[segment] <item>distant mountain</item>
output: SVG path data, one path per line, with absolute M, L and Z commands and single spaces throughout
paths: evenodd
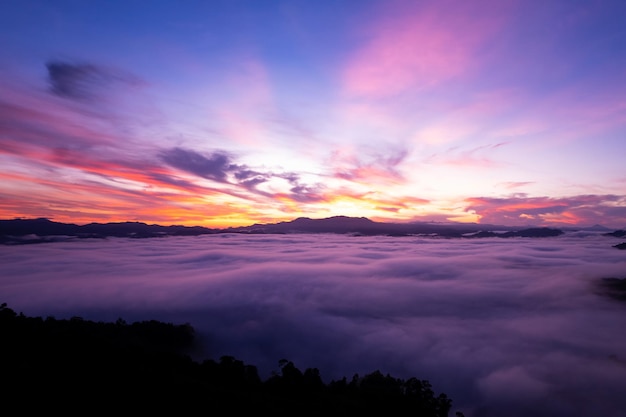
M 213 229 L 202 227 L 148 225 L 140 222 L 100 223 L 92 223 L 84 225 L 68 224 L 51 221 L 47 219 L 30 219 L 0 220 L 0 243 L 11 244 L 37 243 L 82 238 L 99 238 L 112 237 L 145 238 L 172 236 L 190 236 L 221 233 L 265 234 L 330 233 L 360 235 L 373 235 L 406 236 L 421 235 L 453 238 L 516 237 L 542 237 L 557 236 L 564 233 L 560 230 L 547 228 L 518 228 L 502 226 L 454 223 L 449 224 L 420 222 L 408 223 L 390 223 L 376 222 L 364 217 L 333 216 L 328 218 L 316 219 L 301 217 L 291 221 L 268 224 L 257 224 L 249 226 L 221 229 Z
M 4 220 L 0 220 L 0 235 L 22 236 L 31 234 L 43 236 L 56 235 L 74 235 L 80 232 L 80 226 L 73 224 L 54 222 L 44 218 L 38 218 L 36 219 L 26 219 Z
M 231 232 L 242 233 L 329 233 L 371 235 L 384 235 L 399 236 L 419 234 L 434 234 L 452 237 L 459 237 L 466 233 L 476 231 L 475 227 L 462 225 L 447 225 L 432 223 L 389 223 L 375 222 L 364 217 L 335 216 L 330 218 L 316 219 L 302 217 L 291 221 L 272 224 L 257 224 L 248 226 L 226 229 Z
M 239 233 L 339 233 L 344 234 L 401 236 L 418 235 L 434 235 L 442 237 L 466 237 L 470 238 L 487 237 L 540 237 L 557 236 L 564 233 L 560 230 L 547 228 L 519 228 L 503 226 L 473 224 L 451 223 L 438 223 L 416 222 L 410 223 L 388 223 L 376 222 L 363 217 L 358 218 L 342 216 L 329 217 L 331 218 L 315 219 L 301 217 L 292 221 L 273 224 L 258 224 L 250 226 L 231 228 L 227 231 Z
M 47 219 L 33 219 L 0 220 L 0 243 L 13 244 L 37 243 L 64 240 L 71 238 L 94 238 L 117 237 L 144 238 L 171 236 L 189 236 L 216 233 L 216 230 L 200 227 L 150 225 L 138 222 L 105 223 L 107 224 L 93 223 L 85 225 L 68 224 L 51 221 Z
M 604 226 L 596 224 L 592 226 L 579 228 L 578 230 L 586 231 L 601 232 L 605 232 L 610 230 L 612 230 Z
M 473 234 L 464 237 L 471 238 L 496 237 L 506 238 L 517 237 L 547 237 L 558 236 L 564 233 L 564 232 L 558 229 L 548 228 L 530 228 L 526 229 L 522 229 L 517 231 L 499 232 L 499 233 L 487 231 L 483 231 Z
M 298 218 L 292 221 L 282 222 L 271 224 L 257 224 L 250 226 L 246 226 L 226 229 L 231 232 L 244 233 L 332 233 L 346 234 L 348 233 L 369 234 L 380 234 L 391 233 L 399 230 L 395 224 L 387 223 L 378 223 L 364 217 L 360 217 L 334 216 L 334 217 L 319 219 L 314 219 L 303 217 Z

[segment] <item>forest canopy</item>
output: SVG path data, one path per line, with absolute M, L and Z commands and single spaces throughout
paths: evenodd
M 350 379 L 344 378 L 325 384 L 316 367 L 301 371 L 290 360 L 280 359 L 276 372 L 265 381 L 260 378 L 256 367 L 230 356 L 200 361 L 193 360 L 184 352 L 194 344 L 194 330 L 189 324 L 177 325 L 152 320 L 132 323 L 119 319 L 115 322 L 96 322 L 77 317 L 61 319 L 24 316 L 2 303 L 0 307 L 0 363 L 4 388 L 5 407 L 15 406 L 24 413 L 57 411 L 71 414 L 95 411 L 133 410 L 137 412 L 157 411 L 186 412 L 212 412 L 216 411 L 265 413 L 309 416 L 342 414 L 349 415 L 378 412 L 388 415 L 406 414 L 427 417 L 447 417 L 451 407 L 451 400 L 444 394 L 436 395 L 428 381 L 415 378 L 399 379 L 377 370 L 364 376 L 355 375 Z

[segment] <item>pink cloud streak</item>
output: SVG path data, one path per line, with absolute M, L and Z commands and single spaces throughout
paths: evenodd
M 477 5 L 475 2 L 464 4 L 456 2 L 434 2 L 425 4 L 405 3 L 394 3 L 390 11 L 386 9 L 382 11 L 384 17 L 373 23 L 373 28 L 360 31 L 368 38 L 363 47 L 350 57 L 344 70 L 344 88 L 347 93 L 354 96 L 371 97 L 383 97 L 400 93 L 408 89 L 420 91 L 437 85 L 456 76 L 462 75 L 477 65 L 476 56 L 478 48 L 503 25 L 502 12 L 507 12 L 508 6 L 500 2 L 483 2 Z M 384 4 L 388 9 L 389 3 Z
M 569 225 L 590 225 L 599 222 L 607 226 L 620 228 L 626 225 L 626 200 L 623 196 L 609 195 L 583 195 L 559 198 L 539 197 L 528 197 L 524 194 L 519 194 L 506 198 L 477 197 L 465 199 L 467 212 L 474 212 L 480 217 L 480 223 L 525 225 L 529 224 L 558 226 Z

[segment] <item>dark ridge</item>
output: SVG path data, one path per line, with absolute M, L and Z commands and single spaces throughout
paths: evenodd
M 272 224 L 257 224 L 249 226 L 223 229 L 211 229 L 203 227 L 149 225 L 141 222 L 99 223 L 92 223 L 80 226 L 55 222 L 46 219 L 16 220 L 0 220 L 0 243 L 9 244 L 21 244 L 49 242 L 72 239 L 117 237 L 136 238 L 146 238 L 176 236 L 193 236 L 205 234 L 224 233 L 268 234 L 324 233 L 347 234 L 358 236 L 380 235 L 395 236 L 434 236 L 450 238 L 469 237 L 473 238 L 486 237 L 542 237 L 557 236 L 564 233 L 560 230 L 547 228 L 532 228 L 524 229 L 501 226 L 472 224 L 411 223 L 379 223 L 363 217 L 334 216 L 329 218 L 315 219 L 302 217 L 291 221 Z M 501 232 L 494 232 L 485 228 L 495 229 Z
M 610 229 L 604 226 L 597 224 L 594 225 L 589 227 L 583 227 L 578 230 L 581 230 L 586 231 L 605 232 L 609 230 L 611 230 Z
M 509 232 L 504 233 L 504 237 L 550 237 L 562 235 L 564 232 L 558 229 L 546 228 L 530 228 L 528 229 L 524 229 L 519 231 Z
M 61 415 L 121 414 L 222 415 L 325 416 L 342 415 L 409 415 L 427 417 L 447 417 L 452 401 L 444 394 L 436 395 L 428 381 L 415 378 L 400 379 L 375 371 L 364 376 L 354 375 L 350 381 L 345 378 L 325 384 L 316 367 L 301 371 L 289 360 L 279 360 L 279 370 L 268 379 L 262 382 L 255 367 L 229 356 L 196 362 L 184 353 L 193 343 L 194 331 L 190 325 L 176 325 L 151 320 L 129 324 L 119 318 L 115 323 L 95 322 L 76 317 L 66 320 L 26 316 L 15 312 L 2 303 L 0 307 L 0 364 L 3 386 L 3 409 L 17 411 L 18 415 Z
M 248 233 L 338 233 L 342 234 L 351 233 L 359 233 L 376 234 L 386 225 L 383 223 L 376 223 L 369 219 L 362 217 L 358 218 L 343 216 L 335 216 L 330 218 L 318 219 L 314 219 L 303 217 L 298 218 L 292 221 L 276 223 L 277 224 L 263 224 L 233 228 L 229 229 L 229 231 Z
M 329 218 L 321 219 L 299 218 L 292 221 L 273 224 L 261 224 L 227 229 L 228 232 L 253 234 L 258 233 L 276 234 L 301 233 L 331 233 L 361 235 L 411 236 L 418 235 L 423 235 L 453 238 L 460 237 L 489 237 L 493 236 L 504 237 L 540 237 L 557 236 L 563 233 L 560 229 L 534 228 L 525 229 L 491 225 L 467 224 L 455 223 L 451 224 L 431 223 L 387 223 L 375 222 L 364 217 L 358 218 L 342 216 L 336 216 Z M 499 233 L 483 230 L 486 227 L 507 231 Z M 474 232 L 475 236 L 467 236 Z
M 51 242 L 72 239 L 117 237 L 138 238 L 148 238 L 170 236 L 191 236 L 216 233 L 215 230 L 199 226 L 194 227 L 175 225 L 171 226 L 151 225 L 139 222 L 99 223 L 92 223 L 80 226 L 79 225 L 54 222 L 44 218 L 33 219 L 0 220 L 0 243 L 9 244 L 23 244 Z
M 617 230 L 612 232 L 603 234 L 604 236 L 621 237 L 625 237 L 626 235 L 626 230 Z
M 612 246 L 615 248 L 622 250 L 626 250 L 626 242 L 625 242 Z
M 466 235 L 463 237 L 470 238 L 475 238 L 498 237 L 502 238 L 521 237 L 549 237 L 558 236 L 564 233 L 564 232 L 558 229 L 544 228 L 530 228 L 516 231 L 500 232 L 482 231 L 472 234 Z
M 0 235 L 7 235 L 20 236 L 32 234 L 47 235 L 73 235 L 79 233 L 80 229 L 79 225 L 55 222 L 44 218 L 39 218 L 35 219 L 26 219 L 0 220 Z
M 503 233 L 497 233 L 489 231 L 480 231 L 472 234 L 466 235 L 463 237 L 470 238 L 481 238 L 498 237 L 502 237 Z
M 171 226 L 151 225 L 139 222 L 123 222 L 119 223 L 107 223 L 105 224 L 93 223 L 82 226 L 80 232 L 90 235 L 95 235 L 121 237 L 152 237 L 165 236 L 198 235 L 215 233 L 214 230 L 199 226 L 192 227 L 176 225 Z

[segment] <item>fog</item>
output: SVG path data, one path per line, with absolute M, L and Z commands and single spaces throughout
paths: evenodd
M 301 369 L 317 367 L 325 381 L 379 370 L 395 377 L 428 379 L 437 393 L 444 392 L 453 399 L 452 416 L 458 409 L 468 417 L 539 416 L 626 416 L 626 304 L 600 294 L 596 284 L 604 277 L 626 278 L 626 252 L 611 247 L 616 243 L 612 238 L 590 234 L 570 233 L 556 238 L 477 239 L 473 240 L 406 237 L 362 237 L 331 235 L 240 235 L 232 234 L 144 239 L 99 239 L 0 247 L 0 301 L 25 314 L 66 318 L 77 315 L 89 320 L 156 320 L 192 324 L 198 332 L 199 349 L 191 354 L 198 359 L 231 355 L 257 367 L 264 378 L 278 368 L 278 359 L 290 359 Z

